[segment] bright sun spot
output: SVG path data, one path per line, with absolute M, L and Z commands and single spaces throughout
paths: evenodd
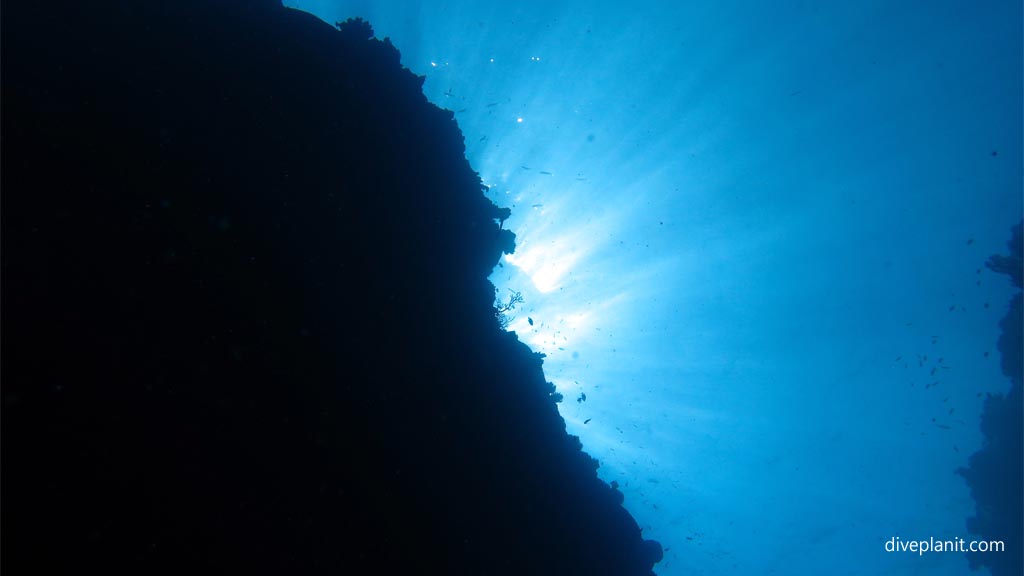
M 516 253 L 504 256 L 506 261 L 522 270 L 531 280 L 538 291 L 542 293 L 549 293 L 559 288 L 562 280 L 578 259 L 579 255 L 571 251 L 564 239 L 557 239 L 552 241 L 546 246 L 520 246 Z

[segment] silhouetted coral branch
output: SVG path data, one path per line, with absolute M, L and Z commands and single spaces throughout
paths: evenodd
M 342 22 L 336 22 L 335 26 L 338 28 L 341 33 L 354 39 L 361 40 L 367 40 L 374 37 L 374 30 L 369 22 L 359 17 L 350 18 Z

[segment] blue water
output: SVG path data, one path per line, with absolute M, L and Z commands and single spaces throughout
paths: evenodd
M 1022 36 L 1020 2 L 630 2 L 556 1 L 522 2 L 287 1 L 330 22 L 361 15 L 401 50 L 404 65 L 427 78 L 424 89 L 431 102 L 456 112 L 470 160 L 498 205 L 513 208 L 506 226 L 518 235 L 518 248 L 491 276 L 501 299 L 518 290 L 525 300 L 511 313 L 509 328 L 546 357 L 545 372 L 565 398 L 560 409 L 569 429 L 601 463 L 601 477 L 618 482 L 645 534 L 668 547 L 657 574 L 965 574 L 968 563 L 960 553 L 886 553 L 888 539 L 968 538 L 964 520 L 975 511 L 964 480 L 954 473 L 980 445 L 981 394 L 1008 390 L 994 347 L 1011 292 L 1008 280 L 983 268 L 989 254 L 1004 253 L 1010 227 L 1022 218 Z

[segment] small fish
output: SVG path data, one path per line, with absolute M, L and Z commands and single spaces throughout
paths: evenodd
M 589 423 L 592 419 L 590 417 L 583 422 L 584 426 L 585 425 Z
M 540 174 L 547 175 L 554 175 L 551 172 L 547 171 L 540 171 Z
M 486 107 L 493 107 L 498 105 L 500 103 L 498 102 L 487 103 Z
M 971 245 L 974 243 L 974 239 L 973 238 L 970 238 L 966 241 L 966 245 Z
M 935 425 L 941 429 L 947 430 L 952 429 L 947 425 L 941 424 L 937 424 Z
M 541 203 L 537 203 L 539 204 L 535 204 L 531 205 L 531 208 L 539 208 L 543 207 L 543 204 Z
M 902 356 L 898 356 L 894 361 L 895 362 L 900 362 L 898 361 L 902 360 Z
M 956 304 L 952 305 L 948 308 L 948 311 L 952 312 L 953 311 L 956 309 Z
M 577 398 L 577 402 L 580 403 L 584 402 L 588 399 L 587 398 L 585 393 L 581 393 L 579 397 Z
M 528 322 L 530 326 L 532 326 L 534 325 L 534 321 L 533 321 L 532 317 L 528 317 Z
M 525 165 L 521 165 L 521 168 L 525 170 L 531 170 L 531 168 Z

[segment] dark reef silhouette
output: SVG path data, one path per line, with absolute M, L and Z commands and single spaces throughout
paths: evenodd
M 1010 390 L 1004 395 L 992 395 L 985 399 L 980 427 L 985 439 L 983 447 L 970 456 L 968 466 L 958 471 L 967 481 L 976 505 L 976 514 L 967 521 L 967 530 L 985 539 L 1005 541 L 1005 553 L 967 553 L 972 570 L 986 565 L 994 576 L 1018 576 L 1024 572 L 1024 497 L 1024 397 L 1022 393 L 1022 376 L 1024 372 L 1024 311 L 1021 292 L 1024 267 L 1024 242 L 1022 238 L 1022 223 L 1012 229 L 1008 255 L 993 255 L 986 264 L 993 271 L 1010 276 L 1011 281 L 1018 290 L 1011 299 L 1006 314 L 1000 323 L 1001 333 L 998 344 L 1002 359 L 1002 371 L 1010 381 Z
M 389 41 L 372 40 L 369 24 L 351 21 L 337 29 L 273 0 L 169 0 L 144 2 L 7 2 L 3 17 L 2 334 L 3 568 L 11 573 L 276 573 L 648 575 L 663 553 L 620 505 L 621 495 L 596 477 L 597 463 L 567 434 L 538 356 L 500 327 L 488 273 L 515 238 L 499 225 L 509 213 L 488 201 L 465 158 L 463 140 L 451 113 L 431 105 Z

